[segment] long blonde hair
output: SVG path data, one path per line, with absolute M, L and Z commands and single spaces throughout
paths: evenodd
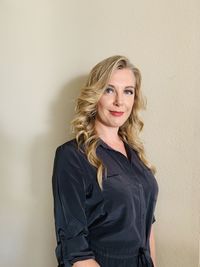
M 83 144 L 85 153 L 89 162 L 95 167 L 97 168 L 97 179 L 101 189 L 102 187 L 102 180 L 104 168 L 102 161 L 97 157 L 96 151 L 98 144 L 99 138 L 95 130 L 95 118 L 97 110 L 97 104 L 105 89 L 114 70 L 127 68 L 132 70 L 136 79 L 135 96 L 132 112 L 128 119 L 119 129 L 118 133 L 122 140 L 130 145 L 137 153 L 142 162 L 155 174 L 156 170 L 155 167 L 150 164 L 146 157 L 144 147 L 139 137 L 139 136 L 144 124 L 138 114 L 139 110 L 144 109 L 146 105 L 141 93 L 141 75 L 139 70 L 124 56 L 117 55 L 105 59 L 94 66 L 89 75 L 85 85 L 82 89 L 76 103 L 75 112 L 75 117 L 72 123 L 72 127 L 79 149 Z

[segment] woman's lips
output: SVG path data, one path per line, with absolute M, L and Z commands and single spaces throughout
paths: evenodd
M 114 111 L 110 111 L 110 113 L 114 116 L 119 117 L 123 115 L 124 113 L 125 112 Z

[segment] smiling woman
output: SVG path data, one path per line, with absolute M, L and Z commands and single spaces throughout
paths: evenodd
M 70 266 L 77 267 L 155 267 L 155 261 L 152 225 L 155 220 L 154 213 L 158 192 L 158 185 L 154 176 L 155 170 L 146 159 L 143 145 L 139 138 L 138 133 L 143 129 L 143 123 L 138 116 L 138 112 L 144 105 L 140 87 L 141 77 L 139 70 L 131 64 L 127 58 L 122 56 L 113 56 L 100 62 L 92 69 L 76 103 L 76 114 L 72 123 L 75 136 L 73 140 L 66 142 L 57 148 L 54 162 L 53 181 L 53 187 L 55 214 L 55 223 L 57 242 L 56 255 L 60 267 L 66 267 Z
M 95 123 L 96 127 L 96 130 L 105 126 L 112 128 L 117 128 L 117 129 L 123 125 L 130 115 L 132 111 L 134 102 L 134 90 L 136 82 L 135 77 L 133 73 L 130 69 L 117 69 L 113 71 L 113 72 L 108 82 L 108 87 L 105 89 L 103 94 L 97 104 L 97 115 Z

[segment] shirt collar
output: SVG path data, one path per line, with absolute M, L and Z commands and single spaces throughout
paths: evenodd
M 128 143 L 127 143 L 123 141 L 126 151 L 128 158 L 130 161 L 131 163 L 132 159 L 132 150 Z M 102 147 L 106 149 L 114 151 L 114 149 L 107 144 L 100 138 L 99 139 L 97 148 L 98 147 Z
M 105 143 L 100 137 L 98 141 L 98 146 L 99 146 L 103 147 L 107 149 L 113 150 L 110 146 Z

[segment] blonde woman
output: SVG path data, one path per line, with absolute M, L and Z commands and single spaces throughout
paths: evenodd
M 158 192 L 158 185 L 154 176 L 156 170 L 146 159 L 143 145 L 138 135 L 144 126 L 138 115 L 138 111 L 145 106 L 140 90 L 141 80 L 140 71 L 130 63 L 125 56 L 112 56 L 100 62 L 92 69 L 76 103 L 76 114 L 72 124 L 75 138 L 63 144 L 57 148 L 54 162 L 53 179 L 54 211 L 57 242 L 56 255 L 60 267 L 119 267 L 155 267 L 155 246 L 153 232 L 154 213 Z

